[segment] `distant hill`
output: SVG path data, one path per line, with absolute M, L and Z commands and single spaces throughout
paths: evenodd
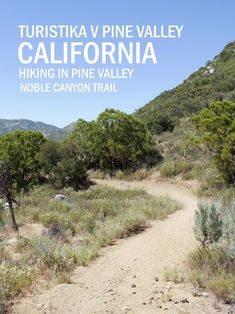
M 25 119 L 0 119 L 0 135 L 11 133 L 18 130 L 27 131 L 38 131 L 42 133 L 46 138 L 56 140 L 60 140 L 62 139 L 72 131 L 74 124 L 74 123 L 69 124 L 69 125 L 64 128 L 59 128 L 53 125 L 51 125 L 41 122 L 37 122 Z
M 192 74 L 181 84 L 171 90 L 162 93 L 136 112 L 135 114 L 145 121 L 149 126 L 159 119 L 159 115 L 166 114 L 171 117 L 178 118 L 196 113 L 213 101 L 220 100 L 235 100 L 235 41 L 225 46 L 222 52 L 211 61 L 208 61 L 206 65 L 200 68 Z
M 49 133 L 47 137 L 49 140 L 60 141 L 58 140 L 63 140 L 66 136 L 70 134 L 75 126 L 76 123 L 74 122 L 72 123 L 71 123 L 63 128 L 60 129 L 55 132 Z

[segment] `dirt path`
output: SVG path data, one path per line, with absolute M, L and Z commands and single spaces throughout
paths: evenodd
M 176 185 L 167 183 L 156 183 L 154 179 L 140 182 L 125 182 L 110 180 L 97 182 L 118 188 L 128 188 L 139 187 L 145 189 L 148 193 L 156 196 L 161 195 L 167 195 L 183 203 L 183 209 L 175 213 L 165 220 L 152 223 L 152 227 L 140 234 L 125 240 L 118 241 L 117 245 L 105 248 L 101 252 L 101 256 L 87 267 L 78 267 L 72 279 L 74 284 L 60 284 L 38 295 L 23 299 L 14 309 L 14 313 L 56 313 L 60 314 L 69 313 L 79 314 L 108 313 L 133 313 L 137 314 L 158 313 L 223 313 L 228 313 L 228 307 L 220 305 L 214 297 L 205 293 L 201 296 L 193 297 L 193 288 L 190 284 L 185 282 L 178 284 L 165 282 L 163 276 L 166 270 L 177 269 L 185 275 L 186 270 L 185 263 L 187 255 L 196 245 L 192 229 L 194 212 L 196 205 L 196 199 L 190 192 Z

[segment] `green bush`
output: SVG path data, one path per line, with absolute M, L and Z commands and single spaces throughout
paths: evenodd
M 198 205 L 198 209 L 195 214 L 195 223 L 194 232 L 197 240 L 201 242 L 203 246 L 207 245 L 212 244 L 219 241 L 219 240 L 222 236 L 222 221 L 220 215 L 221 210 L 218 204 L 213 204 L 199 203 Z
M 235 68 L 235 43 L 234 41 L 226 45 L 223 51 L 210 62 L 193 73 L 181 84 L 172 89 L 162 93 L 137 111 L 135 114 L 143 120 L 147 124 L 154 124 L 155 118 L 157 124 L 159 114 L 165 116 L 163 115 L 174 117 L 177 123 L 179 118 L 192 116 L 191 115 L 199 112 L 204 108 L 208 107 L 210 103 L 222 99 L 234 99 L 235 74 L 234 76 Z M 210 74 L 208 70 L 208 66 L 214 69 L 214 73 Z M 155 130 L 158 132 L 158 128 Z
M 39 156 L 40 162 L 44 176 L 55 188 L 60 189 L 67 187 L 71 187 L 76 190 L 78 190 L 89 186 L 87 171 L 80 152 L 80 149 L 75 141 L 70 140 L 62 143 L 47 142 L 42 145 Z
M 148 127 L 153 134 L 160 134 L 167 131 L 172 132 L 176 124 L 176 121 L 170 114 L 163 112 L 164 113 L 158 112 L 154 115 L 151 115 L 147 124 Z
M 225 190 L 226 189 L 228 185 L 225 180 L 223 176 L 215 166 L 210 163 L 208 163 L 203 166 L 202 164 L 199 170 L 198 168 L 198 174 L 197 178 L 199 179 L 201 183 L 197 193 L 199 197 L 212 197 L 221 191 Z
M 218 168 L 222 173 L 228 182 L 234 184 L 235 182 L 235 123 L 234 125 L 235 117 L 235 103 L 227 101 L 218 102 L 212 103 L 209 107 L 202 110 L 199 115 L 195 116 L 193 120 L 198 129 L 201 133 L 202 139 L 206 144 L 214 157 L 214 160 Z
M 188 261 L 190 269 L 190 277 L 194 285 L 205 288 L 209 288 L 220 298 L 229 303 L 235 301 L 235 296 L 234 292 L 235 286 L 235 230 L 235 194 L 234 189 L 229 189 L 220 197 L 216 204 L 200 204 L 199 209 L 196 213 L 195 222 L 195 234 L 197 238 L 204 245 L 196 249 L 189 257 Z
M 8 163 L 14 182 L 14 185 L 17 191 L 21 191 L 21 189 L 28 190 L 31 186 L 39 181 L 40 177 L 40 169 L 38 157 L 38 153 L 42 144 L 45 140 L 44 136 L 40 132 L 26 131 L 16 131 L 16 132 L 9 134 L 4 135 L 0 137 L 0 159 Z
M 98 168 L 105 172 L 113 174 L 118 170 L 130 170 L 134 171 L 143 166 L 151 166 L 160 160 L 161 157 L 157 151 L 152 137 L 142 121 L 132 115 L 127 114 L 117 110 L 111 109 L 107 109 L 99 115 L 96 121 L 87 122 L 82 120 L 78 121 L 71 138 L 76 141 L 81 150 L 81 154 L 85 163 L 88 168 Z
M 176 167 L 176 162 L 174 161 L 167 161 L 163 163 L 160 167 L 160 172 L 161 176 L 166 177 L 173 177 L 177 175 L 178 173 Z

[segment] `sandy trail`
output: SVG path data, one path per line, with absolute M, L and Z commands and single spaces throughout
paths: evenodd
M 173 184 L 162 182 L 157 183 L 154 179 L 137 182 L 126 182 L 111 180 L 96 180 L 100 184 L 105 184 L 118 188 L 142 188 L 152 195 L 167 195 L 174 199 L 179 200 L 183 205 L 183 209 L 170 216 L 165 220 L 152 223 L 152 227 L 142 233 L 127 239 L 118 241 L 116 245 L 105 248 L 101 252 L 101 256 L 87 267 L 78 267 L 73 276 L 73 284 L 63 284 L 55 286 L 39 295 L 27 297 L 21 300 L 19 304 L 14 307 L 14 313 L 56 313 L 60 314 L 69 313 L 79 314 L 108 313 L 133 313 L 137 314 L 148 313 L 218 313 L 228 313 L 228 308 L 217 302 L 213 296 L 208 295 L 193 297 L 193 288 L 190 283 L 185 282 L 178 284 L 165 282 L 163 278 L 166 269 L 177 269 L 185 274 L 186 270 L 185 262 L 188 254 L 196 245 L 192 229 L 194 212 L 196 207 L 196 199 L 191 193 L 182 187 Z

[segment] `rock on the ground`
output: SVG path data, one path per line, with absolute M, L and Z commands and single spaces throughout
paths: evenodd
M 67 197 L 65 195 L 61 194 L 56 194 L 54 198 L 55 201 L 62 201 Z

